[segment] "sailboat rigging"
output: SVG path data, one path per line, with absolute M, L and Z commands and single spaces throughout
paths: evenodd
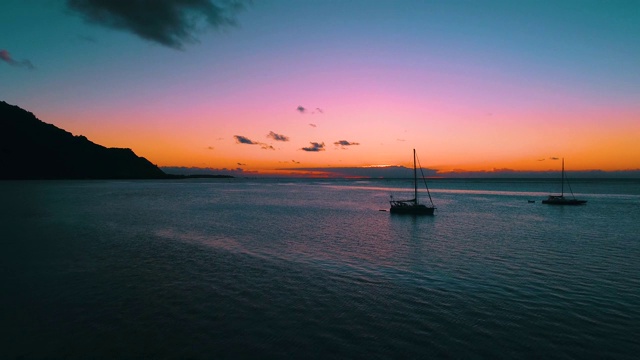
M 564 161 L 564 157 L 562 160 L 562 166 L 561 189 L 561 195 L 549 195 L 547 199 L 542 201 L 543 204 L 554 205 L 581 205 L 586 204 L 587 200 L 582 200 L 576 199 L 568 182 L 565 178 Z M 565 181 L 567 182 L 572 198 L 564 198 L 564 185 Z
M 392 195 L 390 202 L 390 213 L 401 214 L 426 215 L 433 215 L 435 209 L 423 172 L 421 165 L 420 169 L 430 202 L 430 206 L 419 203 L 418 198 L 417 172 L 416 163 L 417 158 L 415 149 L 413 149 L 413 163 L 414 167 L 413 171 L 414 175 L 414 198 L 409 200 L 394 200 Z

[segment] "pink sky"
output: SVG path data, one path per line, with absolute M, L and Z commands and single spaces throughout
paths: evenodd
M 1 47 L 14 57 L 0 64 L 0 99 L 34 112 L 40 119 L 109 147 L 127 147 L 158 165 L 238 169 L 269 173 L 285 167 L 347 167 L 377 165 L 409 165 L 413 147 L 419 152 L 423 166 L 445 172 L 455 169 L 489 171 L 493 169 L 558 170 L 559 164 L 548 159 L 563 156 L 571 170 L 627 170 L 640 168 L 640 72 L 639 13 L 604 3 L 584 3 L 577 12 L 574 3 L 530 2 L 415 2 L 356 1 L 345 3 L 270 1 L 252 3 L 235 15 L 238 26 L 193 33 L 199 42 L 180 44 L 180 50 L 129 31 L 87 22 L 61 4 L 27 6 L 16 0 L 0 6 L 7 19 L 0 22 L 0 33 L 13 34 Z M 44 17 L 51 20 L 48 29 L 34 29 L 30 24 Z M 267 137 L 270 131 L 288 137 L 288 142 Z M 313 143 L 324 144 L 322 151 L 304 151 Z M 234 136 L 242 136 L 256 144 L 239 143 Z M 352 146 L 334 145 L 345 140 Z

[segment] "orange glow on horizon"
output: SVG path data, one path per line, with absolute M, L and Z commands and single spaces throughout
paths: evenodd
M 377 167 L 392 166 L 412 167 L 411 149 L 416 148 L 421 167 L 436 170 L 441 174 L 459 171 L 467 172 L 518 171 L 559 171 L 560 163 L 550 158 L 565 158 L 567 171 L 601 170 L 605 171 L 634 170 L 640 168 L 640 148 L 636 145 L 640 130 L 640 122 L 635 121 L 640 110 L 632 107 L 621 110 L 594 108 L 584 104 L 580 112 L 573 103 L 572 110 L 542 110 L 505 107 L 493 113 L 486 113 L 464 108 L 458 110 L 455 103 L 432 103 L 426 111 L 420 99 L 390 97 L 384 101 L 383 93 L 373 96 L 379 102 L 365 110 L 349 103 L 340 103 L 319 113 L 300 113 L 283 102 L 279 106 L 265 104 L 266 110 L 246 109 L 237 103 L 229 103 L 225 107 L 195 106 L 186 111 L 165 106 L 163 118 L 159 119 L 153 107 L 120 110 L 116 115 L 108 112 L 50 116 L 36 114 L 42 119 L 103 146 L 130 148 L 138 155 L 161 167 L 192 167 L 218 169 L 243 169 L 246 173 L 299 175 L 305 173 L 304 168 Z M 302 150 L 314 142 L 322 145 L 320 151 L 311 152 Z M 268 136 L 271 132 L 285 136 L 288 141 L 278 141 Z M 250 139 L 254 144 L 239 143 L 235 138 L 236 134 Z M 357 103 L 370 100 L 353 97 L 348 100 Z M 330 176 L 318 171 L 310 176 Z M 349 142 L 349 146 L 340 145 L 343 140 Z

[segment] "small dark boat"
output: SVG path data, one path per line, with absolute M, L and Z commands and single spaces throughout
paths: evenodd
M 566 181 L 564 166 L 564 157 L 562 160 L 562 170 L 561 191 L 561 195 L 549 195 L 547 199 L 542 201 L 543 204 L 554 205 L 583 205 L 587 203 L 587 200 L 582 200 L 576 199 L 567 180 Z M 564 186 L 565 180 L 569 187 L 571 194 L 571 198 L 564 198 Z
M 430 206 L 419 203 L 418 199 L 417 182 L 416 153 L 414 148 L 413 152 L 414 158 L 414 198 L 409 200 L 394 200 L 392 195 L 390 202 L 390 213 L 395 214 L 425 215 L 433 215 L 435 209 L 428 187 L 424 178 L 424 173 L 422 173 L 422 166 L 420 168 L 430 202 Z

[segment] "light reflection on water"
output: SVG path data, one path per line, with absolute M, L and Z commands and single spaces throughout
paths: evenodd
M 436 181 L 431 187 L 437 209 L 434 217 L 393 216 L 386 211 L 390 192 L 406 191 L 407 181 L 364 181 L 240 180 L 217 181 L 47 182 L 2 183 L 4 241 L 2 250 L 3 280 L 2 314 L 5 357 L 114 357 L 198 358 L 252 356 L 283 357 L 466 357 L 599 357 L 632 358 L 640 349 L 634 335 L 640 331 L 640 245 L 637 235 L 640 224 L 638 182 L 580 184 L 589 205 L 571 208 L 551 207 L 526 200 L 546 196 L 550 182 Z

